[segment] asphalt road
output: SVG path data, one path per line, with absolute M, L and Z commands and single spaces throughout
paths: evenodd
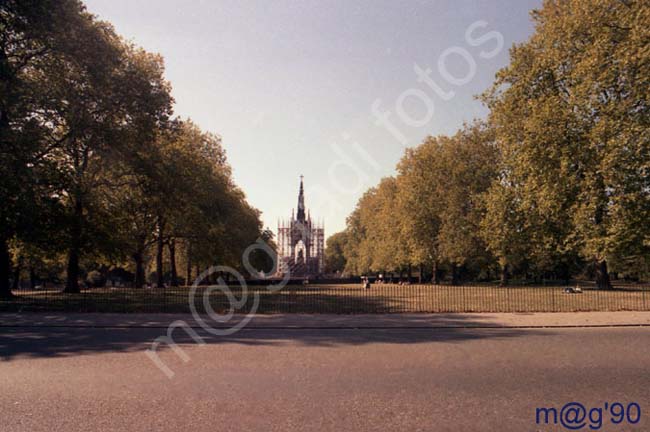
M 612 424 L 612 412 L 602 411 L 600 428 L 588 429 L 599 424 L 596 410 L 581 430 L 650 430 L 650 327 L 525 329 L 521 328 L 469 328 L 297 329 L 259 328 L 243 330 L 231 336 L 207 337 L 203 346 L 178 333 L 174 336 L 189 361 L 185 362 L 171 349 L 161 349 L 160 359 L 175 375 L 169 379 L 144 352 L 155 338 L 166 333 L 163 328 L 0 327 L 0 431 L 132 431 L 420 431 L 567 431 L 559 425 L 536 425 L 536 407 L 556 407 L 559 414 L 564 403 L 581 402 L 586 409 L 637 402 L 641 409 L 641 422 L 631 426 L 625 418 L 620 425 Z M 636 420 L 635 407 L 631 408 L 631 419 Z

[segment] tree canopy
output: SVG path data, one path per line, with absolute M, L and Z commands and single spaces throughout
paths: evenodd
M 485 124 L 466 125 L 454 136 L 427 137 L 422 144 L 405 152 L 395 179 L 385 180 L 362 197 L 347 223 L 345 253 L 349 271 L 398 269 L 406 265 L 430 265 L 436 281 L 440 263 L 456 282 L 459 270 L 475 278 L 489 277 L 497 267 L 505 284 L 511 274 L 527 277 L 550 277 L 567 279 L 576 274 L 595 277 L 599 288 L 611 288 L 610 271 L 633 278 L 650 275 L 650 4 L 641 0 L 546 0 L 541 8 L 532 12 L 536 30 L 529 40 L 512 48 L 510 64 L 498 72 L 493 86 L 482 96 L 490 112 Z
M 32 275 L 62 268 L 67 292 L 79 292 L 81 279 L 92 270 L 119 267 L 133 272 L 135 286 L 142 286 L 149 277 L 145 272 L 155 259 L 154 282 L 159 286 L 180 283 L 176 260 L 186 264 L 186 283 L 197 270 L 216 263 L 241 266 L 241 252 L 262 234 L 259 212 L 248 204 L 242 191 L 234 183 L 220 137 L 200 130 L 192 121 L 174 118 L 170 84 L 165 80 L 163 58 L 123 40 L 110 25 L 89 14 L 79 0 L 8 0 L 0 3 L 0 200 L 0 296 L 11 297 L 10 278 L 16 283 L 23 269 Z

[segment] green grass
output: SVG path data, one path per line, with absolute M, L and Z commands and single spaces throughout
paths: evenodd
M 371 289 L 365 290 L 359 285 L 342 285 L 287 286 L 276 293 L 260 286 L 249 287 L 246 300 L 241 308 L 235 308 L 237 312 L 246 313 L 252 310 L 255 297 L 259 297 L 258 313 L 386 313 L 409 312 L 561 312 L 586 311 L 650 310 L 650 290 L 646 289 L 629 287 L 606 291 L 586 289 L 582 294 L 567 294 L 563 292 L 564 287 L 520 287 L 421 285 L 373 285 Z M 31 291 L 18 291 L 16 300 L 0 301 L 0 311 L 12 311 L 145 312 L 190 312 L 189 287 L 157 289 L 111 288 L 89 289 L 79 294 L 64 294 L 57 290 Z M 192 299 L 198 312 L 206 312 L 206 305 L 218 312 L 228 311 L 229 300 L 223 292 L 200 287 Z M 232 291 L 236 299 L 242 299 L 242 289 L 233 286 Z

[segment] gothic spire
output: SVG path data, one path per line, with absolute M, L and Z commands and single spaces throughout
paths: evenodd
M 297 216 L 297 220 L 300 221 L 305 221 L 305 207 L 304 200 L 303 179 L 303 175 L 301 175 L 300 178 L 300 184 L 298 201 Z

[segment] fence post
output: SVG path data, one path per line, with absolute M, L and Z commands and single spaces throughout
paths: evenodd
M 552 288 L 551 287 L 552 306 L 553 312 L 558 312 L 556 305 L 556 290 Z

